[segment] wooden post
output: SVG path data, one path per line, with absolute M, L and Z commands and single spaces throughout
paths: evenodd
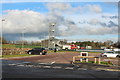
M 88 62 L 88 58 L 86 58 L 86 62 Z
M 81 63 L 82 62 L 82 58 L 80 58 Z
M 95 64 L 96 62 L 96 57 L 94 62 Z
M 75 57 L 73 57 L 73 62 L 75 62 Z
M 98 63 L 101 64 L 100 59 L 99 57 Z

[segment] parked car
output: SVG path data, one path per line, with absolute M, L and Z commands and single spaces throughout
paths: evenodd
M 104 52 L 99 55 L 102 57 L 115 57 L 120 58 L 120 54 L 117 53 L 112 51 L 106 51 L 108 52 Z
M 47 54 L 47 50 L 44 48 L 34 48 L 31 50 L 27 51 L 28 54 L 33 55 L 46 55 Z

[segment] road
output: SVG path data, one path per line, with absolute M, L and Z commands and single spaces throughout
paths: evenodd
M 71 63 L 72 59 L 73 61 L 73 56 L 77 56 L 81 54 L 77 52 L 58 52 L 56 53 L 48 53 L 48 55 L 42 55 L 38 56 L 40 55 L 34 57 L 30 57 L 16 58 L 8 58 L 8 60 L 21 60 L 35 62 L 49 62 L 62 63 L 69 63 L 67 64 Z M 119 63 L 119 59 L 113 58 L 114 59 L 101 58 L 101 61 L 108 61 L 106 62 L 110 61 L 112 64 L 116 65 L 120 65 Z M 89 56 L 94 56 L 99 57 L 100 55 L 100 53 L 89 53 Z M 93 59 L 88 59 L 93 61 L 95 60 Z
M 2 61 L 2 77 L 5 78 L 96 78 L 94 79 L 101 78 L 118 78 L 119 76 L 119 72 L 120 72 L 117 67 L 113 66 L 112 67 L 108 66 L 106 66 L 95 64 L 82 64 L 76 65 L 70 64 L 72 60 L 72 57 L 75 56 L 79 55 L 79 53 L 68 53 L 63 52 L 59 53 L 50 53 L 47 55 L 41 55 L 29 57 L 11 58 L 1 59 Z M 91 56 L 99 56 L 98 52 L 97 54 L 93 53 L 95 54 L 88 54 Z
M 92 70 L 84 68 L 79 68 L 75 69 L 71 68 L 74 66 L 68 66 L 70 65 L 63 67 L 59 68 L 61 67 L 57 65 L 58 66 L 54 66 L 51 68 L 47 65 L 41 66 L 43 65 L 38 64 L 40 65 L 38 67 L 37 65 L 32 63 L 31 67 L 30 65 L 26 65 L 31 63 L 23 61 L 7 60 L 3 60 L 3 66 L 2 64 L 3 70 L 2 69 L 3 76 L 1 77 L 6 78 L 118 78 L 118 72 L 114 71 L 110 71 L 98 70 Z M 64 66 L 63 64 L 62 66 Z

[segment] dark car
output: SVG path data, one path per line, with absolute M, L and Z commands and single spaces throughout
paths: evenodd
M 47 50 L 44 48 L 34 48 L 31 50 L 27 51 L 28 54 L 35 55 L 46 55 L 47 54 Z

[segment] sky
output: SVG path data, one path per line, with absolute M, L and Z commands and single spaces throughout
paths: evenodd
M 16 0 L 3 0 L 3 2 L 1 2 L 2 6 L 2 10 L 0 11 L 2 16 L 0 18 L 6 20 L 1 22 L 0 23 L 2 26 L 1 28 L 2 32 L 2 36 L 6 39 L 10 41 L 15 41 L 23 39 L 21 37 L 22 33 L 24 33 L 24 40 L 31 41 L 40 41 L 40 40 L 48 38 L 48 32 L 50 23 L 56 23 L 56 30 L 55 34 L 56 38 L 61 39 L 65 39 L 69 41 L 104 41 L 111 40 L 115 42 L 118 40 L 118 2 L 109 2 L 108 0 L 101 2 L 94 1 L 88 2 L 87 1 L 85 2 L 71 1 L 67 2 L 64 1 L 60 2 L 57 1 L 53 2 L 48 1 L 44 2 L 40 2 L 29 0 L 25 1 L 27 2 Z M 116 1 L 118 0 L 114 0 Z

